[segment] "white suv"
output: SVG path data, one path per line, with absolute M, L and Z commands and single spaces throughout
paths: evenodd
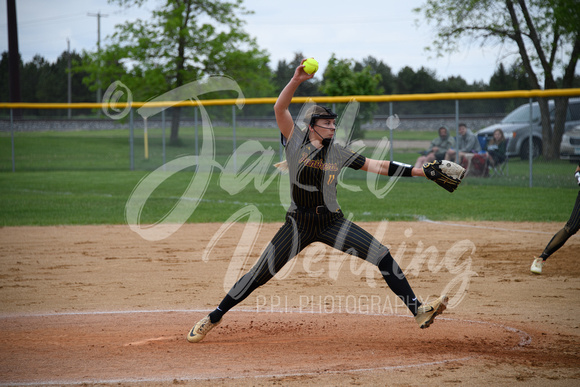
M 517 108 L 510 113 L 499 123 L 485 128 L 478 131 L 476 135 L 487 137 L 489 141 L 493 135 L 493 131 L 498 128 L 502 129 L 505 135 L 509 140 L 507 152 L 507 156 L 520 156 L 523 160 L 528 159 L 529 149 L 530 123 L 530 104 L 528 103 Z M 538 102 L 532 103 L 532 133 L 533 147 L 532 154 L 534 158 L 542 154 L 542 135 L 541 116 Z M 580 98 L 569 98 L 565 127 L 565 133 L 580 124 Z M 554 122 L 554 103 L 551 99 L 549 102 L 550 116 L 552 123 Z
M 578 125 L 563 134 L 561 143 L 560 148 L 560 158 L 568 160 L 575 162 L 580 160 L 580 125 Z

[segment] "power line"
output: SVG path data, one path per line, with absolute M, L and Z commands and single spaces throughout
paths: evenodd
M 83 15 L 80 13 L 76 13 L 78 14 L 73 14 L 57 16 L 49 17 L 34 19 L 23 21 L 19 23 L 21 26 L 26 25 L 34 24 L 36 25 L 46 23 L 63 21 L 71 19 L 79 18 Z

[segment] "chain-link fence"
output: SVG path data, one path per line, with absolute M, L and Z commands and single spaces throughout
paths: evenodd
M 68 105 L 27 104 L 22 105 L 0 104 L 0 171 L 113 170 L 156 170 L 183 156 L 192 156 L 191 167 L 206 166 L 218 171 L 237 173 L 257 168 L 265 169 L 284 158 L 283 151 L 272 107 L 274 99 L 254 100 L 248 99 L 244 107 L 236 106 L 234 100 L 199 106 L 194 102 L 179 108 L 168 107 L 151 116 L 143 115 L 136 104 L 113 118 L 89 103 L 74 107 L 89 109 L 85 118 L 68 119 Z M 580 107 L 579 88 L 552 92 L 570 96 L 564 134 L 556 157 L 545 154 L 543 150 L 552 139 L 543 139 L 539 110 L 535 97 L 519 97 L 532 91 L 511 92 L 508 98 L 491 98 L 489 93 L 453 94 L 458 98 L 438 95 L 331 97 L 314 97 L 315 102 L 328 106 L 339 114 L 337 140 L 347 143 L 367 157 L 392 159 L 414 165 L 438 134 L 439 127 L 446 127 L 451 138 L 458 140 L 461 135 L 458 131 L 460 124 L 465 124 L 468 132 L 476 136 L 478 146 L 465 155 L 455 155 L 455 160 L 469 168 L 468 179 L 474 184 L 559 187 L 570 186 L 570 174 L 580 157 L 580 134 L 574 128 L 580 124 Z M 501 129 L 508 142 L 505 161 L 492 165 L 490 144 L 495 129 Z M 297 97 L 290 110 L 297 120 L 309 99 Z M 395 97 L 396 101 L 380 101 Z M 357 178 L 350 171 L 347 176 Z

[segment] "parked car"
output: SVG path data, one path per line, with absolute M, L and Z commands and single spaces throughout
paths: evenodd
M 570 160 L 571 162 L 575 162 L 580 161 L 580 125 L 578 125 L 563 134 L 561 143 L 560 148 L 560 158 L 563 159 Z
M 507 154 L 509 157 L 518 156 L 524 159 L 528 159 L 529 150 L 530 122 L 530 104 L 528 103 L 517 108 L 507 115 L 501 122 L 477 131 L 477 135 L 485 137 L 490 140 L 493 135 L 493 131 L 498 128 L 502 129 L 505 135 L 509 140 Z M 542 134 L 541 115 L 538 102 L 533 102 L 532 107 L 532 154 L 534 158 L 542 154 Z M 580 98 L 570 98 L 569 100 L 565 126 L 565 133 L 580 124 Z M 550 118 L 553 125 L 554 119 L 554 111 L 555 105 L 553 100 L 549 100 Z

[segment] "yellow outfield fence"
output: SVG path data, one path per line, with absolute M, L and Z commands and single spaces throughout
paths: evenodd
M 402 102 L 425 101 L 456 100 L 489 99 L 567 97 L 580 96 L 580 88 L 571 88 L 569 89 L 529 90 L 474 92 L 450 93 L 434 93 L 412 94 L 375 95 L 328 96 L 294 97 L 291 103 L 304 103 L 308 102 L 323 103 L 347 103 L 354 100 L 361 102 Z M 20 102 L 16 103 L 0 102 L 0 109 L 91 109 L 114 108 L 140 108 L 145 106 L 151 108 L 160 107 L 209 106 L 232 105 L 240 102 L 240 99 L 209 99 L 207 100 L 196 100 L 152 102 L 78 103 L 36 103 Z M 244 104 L 274 104 L 278 98 L 243 98 Z
M 202 107 L 232 106 L 231 120 L 228 111 L 218 108 L 220 114 L 213 114 L 222 130 L 216 138 L 218 156 L 225 162 L 231 159 L 234 172 L 238 170 L 238 150 L 236 136 L 246 139 L 251 138 L 245 132 L 236 134 L 236 125 L 243 123 L 243 128 L 275 128 L 276 124 L 272 113 L 252 116 L 246 112 L 240 117 L 236 117 L 236 106 L 247 105 L 273 105 L 278 98 L 189 99 L 161 101 L 157 98 L 147 102 L 133 101 L 128 94 L 129 102 L 75 103 L 58 103 L 0 102 L 1 117 L 0 122 L 0 132 L 10 131 L 12 142 L 12 171 L 15 171 L 15 132 L 26 131 L 61 131 L 87 129 L 129 128 L 129 170 L 155 168 L 166 164 L 166 149 L 170 158 L 183 151 L 199 155 L 198 144 L 203 142 L 198 136 L 197 116 Z M 393 161 L 393 152 L 397 152 L 401 162 L 414 163 L 418 156 L 418 148 L 424 146 L 425 140 L 407 140 L 419 137 L 405 131 L 433 131 L 435 137 L 440 126 L 447 126 L 450 135 L 456 135 L 459 122 L 471 123 L 470 128 L 475 130 L 496 124 L 516 102 L 523 106 L 528 101 L 531 108 L 534 98 L 580 97 L 580 88 L 564 89 L 445 93 L 293 97 L 292 104 L 312 103 L 325 104 L 347 104 L 353 102 L 386 104 L 380 106 L 381 115 L 377 115 L 364 128 L 371 138 L 364 144 L 370 149 L 377 144 L 381 144 L 377 131 L 385 131 L 385 137 L 390 133 L 389 145 L 390 157 Z M 193 107 L 193 124 L 183 125 L 184 135 L 188 144 L 196 144 L 194 149 L 176 149 L 166 148 L 165 120 L 165 109 L 170 107 Z M 510 161 L 510 176 L 496 182 L 532 186 L 532 176 L 543 168 L 532 170 L 535 149 L 531 128 L 525 135 L 529 145 L 529 159 Z M 397 103 L 398 108 L 411 106 L 413 102 L 421 102 L 419 110 L 429 111 L 430 101 L 448 101 L 441 110 L 433 109 L 437 114 L 404 114 L 396 135 L 400 137 L 393 139 L 393 128 L 389 127 L 387 117 L 393 118 L 393 103 Z M 535 179 L 534 184 L 552 184 L 563 175 L 559 187 L 567 184 L 566 176 L 569 165 L 564 160 L 550 160 L 551 169 L 559 168 L 565 173 L 549 171 Z M 53 116 L 45 120 L 32 111 L 30 120 L 14 119 L 14 110 L 25 110 L 29 109 L 45 110 L 54 113 L 55 109 L 69 110 L 68 119 L 55 120 Z M 254 139 L 259 137 L 265 149 L 271 147 L 278 148 L 278 158 L 283 159 L 283 148 L 279 140 L 279 132 L 274 129 L 258 133 L 254 130 Z M 100 109 L 108 118 L 85 119 L 71 120 L 70 109 Z M 472 106 L 459 109 L 459 100 L 505 100 L 499 104 L 500 108 Z M 39 168 L 23 148 L 19 148 L 20 170 Z M 151 109 L 150 114 L 142 114 L 142 122 L 134 120 L 134 113 L 141 108 Z M 123 121 L 108 112 L 121 112 L 129 119 Z M 9 165 L 9 152 L 6 146 L 4 164 Z M 181 117 L 186 122 L 192 122 L 192 117 Z M 161 117 L 161 125 L 158 117 L 151 119 L 158 112 Z M 410 108 L 402 112 L 419 111 Z M 531 113 L 528 127 L 532 128 Z M 207 118 L 212 109 L 206 109 Z M 135 134 L 135 128 L 144 130 Z M 9 170 L 9 168 L 0 166 L 0 170 Z M 257 107 L 256 112 L 266 111 Z M 478 112 L 468 114 L 464 111 Z M 9 110 L 9 119 L 5 114 Z M 580 145 L 577 153 L 580 157 Z

